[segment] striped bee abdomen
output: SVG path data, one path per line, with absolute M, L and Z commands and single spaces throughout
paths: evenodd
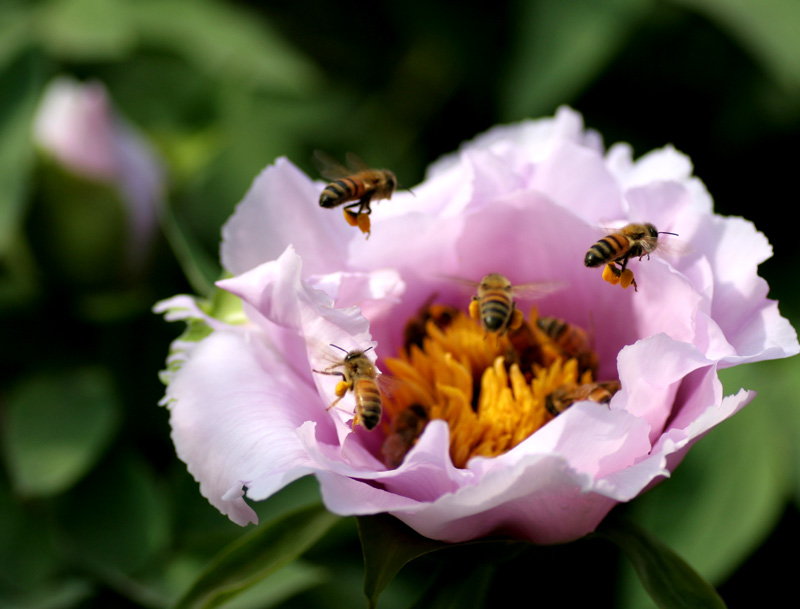
M 498 290 L 492 290 L 487 292 L 481 297 L 480 304 L 480 313 L 483 324 L 489 331 L 496 332 L 501 331 L 510 320 L 513 309 L 513 302 L 506 291 Z
M 327 185 L 325 189 L 321 192 L 319 203 L 321 207 L 328 208 L 336 207 L 348 201 L 359 199 L 364 195 L 365 189 L 364 181 L 357 181 L 350 178 L 341 178 Z
M 598 241 L 587 251 L 584 262 L 587 267 L 596 267 L 615 260 L 624 255 L 630 248 L 630 243 L 627 237 L 620 233 L 614 233 L 603 238 Z
M 357 423 L 361 423 L 367 430 L 372 430 L 377 426 L 381 418 L 382 406 L 382 398 L 378 385 L 372 378 L 366 377 L 362 377 L 355 381 L 353 389 L 356 400 L 356 412 L 358 419 Z

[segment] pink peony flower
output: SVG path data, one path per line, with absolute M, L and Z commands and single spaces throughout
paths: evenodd
M 164 171 L 154 152 L 139 132 L 115 112 L 105 86 L 98 82 L 80 83 L 68 77 L 59 77 L 52 81 L 46 89 L 34 122 L 34 137 L 40 148 L 73 173 L 89 180 L 113 185 L 119 193 L 129 218 L 128 229 L 129 234 L 128 263 L 131 267 L 139 266 L 148 253 L 157 229 L 157 213 L 163 197 Z
M 753 391 L 724 397 L 717 370 L 744 363 L 789 356 L 800 351 L 795 331 L 766 296 L 769 288 L 755 271 L 772 253 L 766 238 L 744 219 L 714 216 L 711 199 L 686 157 L 669 146 L 633 161 L 630 146 L 618 143 L 605 152 L 598 134 L 584 130 L 580 115 L 564 107 L 553 118 L 494 128 L 433 165 L 422 185 L 373 205 L 371 238 L 346 224 L 339 210 L 322 210 L 317 203 L 323 184 L 310 179 L 284 158 L 262 172 L 223 230 L 222 263 L 232 276 L 217 285 L 242 300 L 244 316 L 216 318 L 186 295 L 163 301 L 155 309 L 204 329 L 176 341 L 165 378 L 175 446 L 206 498 L 237 524 L 257 521 L 245 498 L 261 501 L 300 476 L 315 475 L 328 510 L 343 515 L 390 513 L 427 537 L 455 542 L 498 533 L 541 543 L 568 542 L 592 531 L 616 503 L 628 501 L 669 474 L 697 439 L 750 402 Z M 600 270 L 584 266 L 585 251 L 604 234 L 600 226 L 621 226 L 629 222 L 652 222 L 659 230 L 677 233 L 691 247 L 688 253 L 630 260 L 639 292 L 603 282 Z M 471 293 L 453 277 L 477 281 L 490 272 L 504 273 L 514 284 L 545 281 L 564 286 L 531 304 L 520 297 L 516 305 L 528 319 L 521 330 L 489 337 L 466 315 Z M 340 377 L 318 374 L 344 355 L 330 344 L 347 351 L 358 350 L 400 379 L 399 386 L 385 393 L 383 420 L 372 432 L 352 424 L 355 398 L 350 390 L 332 410 Z M 597 369 L 580 370 L 551 343 L 539 342 L 536 315 L 556 317 L 585 330 L 597 355 Z M 580 399 L 556 417 L 545 409 L 545 398 L 557 385 L 582 382 L 622 384 L 608 404 Z M 428 336 L 414 347 L 405 326 L 421 319 Z M 546 352 L 527 361 L 524 348 Z

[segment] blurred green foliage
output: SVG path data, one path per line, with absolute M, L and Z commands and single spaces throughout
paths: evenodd
M 355 2 L 225 2 L 217 0 L 6 0 L 0 4 L 0 375 L 0 608 L 166 607 L 211 587 L 206 570 L 213 560 L 276 560 L 225 607 L 366 607 L 361 553 L 352 519 L 308 532 L 310 550 L 270 558 L 256 540 L 284 515 L 320 504 L 315 481 L 302 480 L 255 507 L 266 524 L 242 531 L 209 506 L 173 452 L 157 374 L 178 331 L 150 313 L 153 302 L 184 291 L 208 295 L 220 271 L 217 254 L 220 228 L 262 167 L 284 154 L 311 174 L 310 151 L 319 147 L 340 158 L 350 149 L 377 166 L 391 166 L 406 186 L 419 181 L 428 162 L 496 123 L 552 114 L 559 104 L 571 104 L 610 142 L 630 141 L 638 154 L 671 142 L 691 156 L 721 213 L 746 216 L 768 235 L 776 256 L 761 269 L 787 317 L 798 320 L 797 248 L 781 207 L 792 193 L 800 143 L 800 5 L 794 0 L 532 0 L 487 5 L 409 0 L 365 6 Z M 754 404 L 699 442 L 668 482 L 618 510 L 658 537 L 716 586 L 730 607 L 750 607 L 750 593 L 762 596 L 765 573 L 775 598 L 790 593 L 792 581 L 782 552 L 797 544 L 800 418 L 797 362 L 791 360 L 740 367 L 722 374 L 727 394 L 746 386 L 761 392 Z M 62 74 L 104 83 L 117 109 L 153 143 L 167 170 L 159 236 L 137 271 L 124 264 L 125 211 L 114 188 L 73 175 L 34 150 L 32 120 L 47 82 Z M 634 573 L 607 544 L 586 541 L 574 548 L 528 549 L 498 565 L 457 563 L 434 576 L 430 559 L 413 553 L 380 598 L 380 607 L 445 606 L 455 598 L 457 576 L 470 577 L 469 602 L 511 603 L 537 572 L 561 604 L 640 608 L 649 604 Z

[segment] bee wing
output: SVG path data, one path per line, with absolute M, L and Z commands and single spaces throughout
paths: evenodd
M 334 180 L 352 175 L 352 171 L 348 169 L 328 154 L 320 150 L 314 150 L 312 157 L 312 162 L 322 177 L 330 180 Z
M 447 281 L 456 283 L 461 285 L 467 287 L 474 289 L 478 287 L 481 282 L 468 279 L 461 277 L 452 276 L 446 275 L 436 275 L 437 278 Z
M 345 160 L 348 167 L 351 171 L 350 173 L 357 173 L 371 169 L 357 154 L 351 152 L 347 152 L 345 156 Z
M 683 256 L 692 253 L 693 248 L 690 242 L 675 236 L 669 235 L 661 235 L 660 234 L 656 251 L 661 254 L 670 257 L 674 257 Z
M 341 371 L 343 367 L 339 366 L 342 362 L 346 353 L 342 353 L 323 342 L 318 340 L 307 341 L 307 346 L 309 353 L 309 362 L 313 370 L 320 372 L 330 371 L 334 369 Z
M 380 373 L 382 374 L 377 375 L 376 381 L 381 392 L 384 397 L 389 397 L 396 393 L 399 388 L 404 385 L 404 381 L 397 377 L 391 375 Z
M 537 299 L 564 289 L 569 286 L 566 282 L 556 281 L 550 281 L 546 282 L 534 282 L 512 286 L 513 297 L 527 299 Z

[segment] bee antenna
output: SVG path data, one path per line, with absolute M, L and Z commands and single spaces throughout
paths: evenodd
M 347 353 L 347 350 L 334 344 L 330 344 L 330 346 L 338 349 L 346 353 Z
M 374 346 L 371 346 L 369 347 L 362 352 L 365 353 L 374 348 Z
M 675 236 L 679 236 L 677 233 L 662 231 L 657 234 L 669 234 Z

